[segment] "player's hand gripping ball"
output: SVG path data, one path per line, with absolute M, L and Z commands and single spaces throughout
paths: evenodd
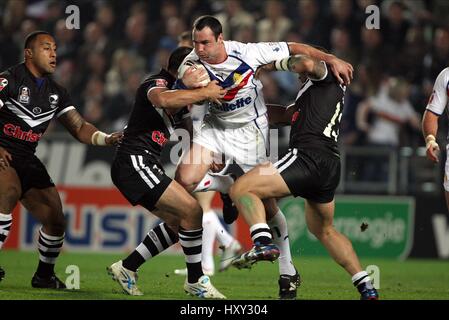
M 203 64 L 198 61 L 188 60 L 181 65 L 178 70 L 178 78 L 182 80 L 183 84 L 189 89 L 194 88 L 205 87 L 211 81 L 207 71 Z

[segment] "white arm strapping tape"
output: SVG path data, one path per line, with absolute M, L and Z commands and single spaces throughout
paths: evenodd
M 109 135 L 101 131 L 97 131 L 92 134 L 91 141 L 92 145 L 106 146 L 106 138 L 110 136 Z
M 436 142 L 436 139 L 434 135 L 430 134 L 425 138 L 426 144 L 426 150 L 430 148 L 429 147 L 435 148 L 439 148 L 439 146 Z
M 276 60 L 275 63 L 275 69 L 279 71 L 289 71 L 288 64 L 290 57 L 288 57 L 280 60 Z

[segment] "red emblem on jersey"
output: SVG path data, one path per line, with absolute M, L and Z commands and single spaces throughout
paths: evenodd
M 296 111 L 292 116 L 291 122 L 293 123 L 296 122 L 299 116 L 299 111 Z
M 21 140 L 29 142 L 37 142 L 41 139 L 42 133 L 36 134 L 38 133 L 35 133 L 31 130 L 27 131 L 23 131 L 21 127 L 10 123 L 4 125 L 3 129 L 3 133 L 8 136 Z
M 156 79 L 156 86 L 159 87 L 167 87 L 168 83 L 166 80 L 162 79 Z
M 164 133 L 163 133 L 159 131 L 153 131 L 152 134 L 152 140 L 161 146 L 163 146 L 167 143 L 168 139 L 165 137 Z
M 234 99 L 237 95 L 240 90 L 247 85 L 248 82 L 251 77 L 254 73 L 250 70 L 248 70 L 248 71 L 241 75 L 237 73 L 233 73 L 233 84 L 232 86 L 228 88 L 228 90 L 226 94 L 223 98 L 223 100 L 228 101 L 230 101 Z
M 0 78 L 0 91 L 2 91 L 8 84 L 8 80 L 4 78 Z

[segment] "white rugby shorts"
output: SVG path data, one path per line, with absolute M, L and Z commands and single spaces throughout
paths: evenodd
M 268 135 L 269 129 L 267 116 L 264 115 L 246 124 L 240 125 L 224 123 L 214 117 L 209 115 L 204 118 L 199 131 L 197 129 L 194 135 L 193 142 L 198 144 L 210 150 L 218 155 L 222 154 L 226 157 L 226 161 L 234 160 L 240 166 L 245 173 L 258 164 L 268 161 L 268 156 L 269 144 Z

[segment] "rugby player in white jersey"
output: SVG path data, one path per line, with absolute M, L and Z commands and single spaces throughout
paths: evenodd
M 426 152 L 428 159 L 436 163 L 439 161 L 439 146 L 436 141 L 436 137 L 438 129 L 438 122 L 439 116 L 443 114 L 444 110 L 449 107 L 449 67 L 442 70 L 435 82 L 432 94 L 427 105 L 422 122 L 422 129 L 426 144 Z M 446 202 L 448 209 L 449 207 L 449 184 L 448 180 L 449 174 L 449 161 L 447 158 L 445 165 L 444 185 Z M 449 155 L 449 143 L 446 147 L 446 151 Z
M 191 61 L 198 61 L 204 65 L 211 80 L 217 80 L 220 85 L 228 91 L 221 104 L 211 104 L 200 130 L 194 137 L 192 145 L 177 169 L 176 180 L 190 192 L 196 191 L 202 180 L 214 161 L 222 155 L 233 159 L 246 172 L 258 164 L 268 160 L 268 126 L 267 111 L 262 92 L 262 83 L 254 77 L 256 70 L 259 66 L 297 54 L 304 54 L 326 62 L 340 83 L 349 84 L 353 70 L 351 65 L 330 54 L 325 53 L 305 44 L 281 42 L 244 44 L 239 42 L 223 40 L 221 23 L 213 16 L 202 16 L 195 20 L 192 33 L 194 49 L 186 58 L 184 62 Z M 275 199 L 265 201 L 268 224 L 258 225 L 258 229 L 265 229 L 267 234 L 273 229 L 274 242 L 280 250 L 279 263 L 281 278 L 290 277 L 289 288 L 280 288 L 280 298 L 296 298 L 296 286 L 299 281 L 299 276 L 291 261 L 286 220 L 283 214 L 278 208 Z

